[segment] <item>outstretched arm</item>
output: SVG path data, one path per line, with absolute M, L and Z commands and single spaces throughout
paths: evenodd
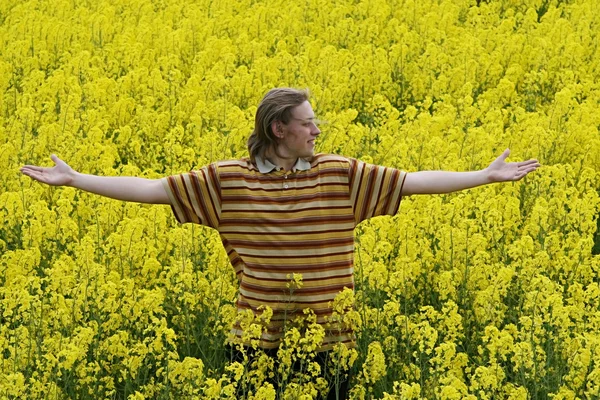
M 537 160 L 533 159 L 520 162 L 505 162 L 511 151 L 507 149 L 485 169 L 477 171 L 463 172 L 433 171 L 421 171 L 407 174 L 402 190 L 402 196 L 417 194 L 438 194 L 454 192 L 487 184 L 496 182 L 515 181 L 519 180 L 531 172 L 536 170 L 540 165 Z
M 55 186 L 69 186 L 93 193 L 119 200 L 134 202 L 156 204 L 169 204 L 169 198 L 164 188 L 159 180 L 153 180 L 135 177 L 105 177 L 92 175 L 82 174 L 73 170 L 70 166 L 53 154 L 51 158 L 56 165 L 52 168 L 27 165 L 20 168 L 20 171 L 33 179 L 43 183 Z

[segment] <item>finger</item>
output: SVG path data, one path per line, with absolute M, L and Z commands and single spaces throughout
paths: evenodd
M 535 171 L 539 166 L 534 165 L 531 165 L 527 166 L 521 166 L 517 168 L 517 171 L 518 173 L 525 172 L 527 173 Z
M 516 178 L 518 176 L 519 178 L 517 179 L 520 179 L 531 172 L 535 171 L 535 168 L 531 169 L 527 168 L 529 169 L 522 169 L 518 170 L 515 174 Z
M 517 181 L 522 179 L 523 177 L 527 175 L 527 173 L 523 172 L 517 172 L 515 175 L 514 179 Z
M 44 168 L 40 167 L 37 167 L 34 166 L 30 167 L 23 167 L 19 169 L 22 171 L 38 172 L 40 173 L 44 172 Z
M 40 172 L 44 170 L 44 167 L 42 167 L 31 165 L 25 165 L 20 168 L 21 171 L 25 170 L 24 169 L 36 171 L 40 171 Z
M 538 160 L 532 159 L 529 160 L 521 161 L 517 164 L 524 165 L 529 164 L 533 164 L 538 163 Z
M 531 160 L 523 161 L 517 164 L 520 166 L 524 166 L 535 165 L 541 166 L 540 165 L 538 161 L 533 159 Z
M 24 175 L 29 176 L 31 177 L 32 175 L 36 173 L 36 172 L 30 169 L 24 169 L 26 168 L 22 169 L 21 170 L 21 171 Z
M 47 183 L 47 181 L 44 175 L 36 172 L 29 172 L 31 173 L 27 173 L 26 175 L 35 180 L 43 183 Z
M 515 176 L 516 180 L 519 180 L 523 178 L 523 177 L 536 170 L 538 168 L 524 168 L 526 169 L 519 170 L 516 174 Z

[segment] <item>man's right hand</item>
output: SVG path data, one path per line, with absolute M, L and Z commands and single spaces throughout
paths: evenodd
M 53 154 L 51 158 L 56 165 L 51 168 L 26 165 L 19 169 L 22 173 L 40 182 L 55 186 L 69 186 L 110 198 L 125 201 L 153 204 L 169 204 L 170 202 L 167 192 L 160 179 L 149 179 L 134 177 L 115 177 L 111 176 L 107 177 L 83 174 L 75 171 L 63 161 Z
M 55 186 L 68 186 L 72 184 L 75 176 L 75 171 L 63 161 L 53 154 L 52 153 L 51 158 L 56 165 L 53 167 L 42 167 L 30 165 L 26 165 L 20 168 L 20 171 L 31 178 L 43 183 Z

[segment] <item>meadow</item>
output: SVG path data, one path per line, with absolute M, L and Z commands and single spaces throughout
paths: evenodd
M 293 360 L 306 360 L 305 372 L 273 371 L 272 360 L 263 357 L 258 364 L 230 362 L 223 347 L 236 318 L 247 327 L 249 340 L 262 329 L 260 318 L 236 313 L 237 281 L 217 232 L 198 225 L 179 225 L 168 206 L 125 203 L 69 188 L 41 185 L 18 172 L 24 164 L 51 166 L 50 154 L 56 154 L 79 172 L 107 176 L 138 176 L 154 179 L 196 169 L 215 161 L 245 156 L 258 102 L 270 88 L 284 86 L 307 88 L 322 131 L 315 149 L 405 170 L 474 170 L 484 168 L 506 148 L 511 148 L 510 160 L 538 159 L 543 167 L 519 182 L 490 185 L 458 193 L 404 198 L 397 216 L 374 218 L 357 226 L 355 238 L 355 290 L 344 290 L 335 301 L 336 319 L 356 329 L 357 347 L 336 349 L 335 371 L 350 374 L 351 399 L 594 399 L 600 397 L 600 106 L 600 11 L 595 0 L 243 0 L 174 0 L 26 1 L 0 1 L 0 386 L 1 399 L 235 399 L 239 389 L 250 399 L 312 399 L 328 385 L 309 368 L 322 331 L 308 316 L 306 329 L 289 328 L 282 357 L 284 370 Z M 275 372 L 284 377 L 278 394 L 264 379 Z M 291 284 L 302 285 L 301 277 L 291 277 Z

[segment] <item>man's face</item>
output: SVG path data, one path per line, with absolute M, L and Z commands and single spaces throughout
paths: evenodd
M 312 108 L 309 102 L 305 102 L 291 110 L 292 118 L 287 124 L 280 123 L 281 130 L 279 133 L 282 135 L 279 146 L 279 152 L 288 158 L 309 158 L 314 154 L 315 140 L 320 133 L 320 131 L 316 125 L 315 116 Z

